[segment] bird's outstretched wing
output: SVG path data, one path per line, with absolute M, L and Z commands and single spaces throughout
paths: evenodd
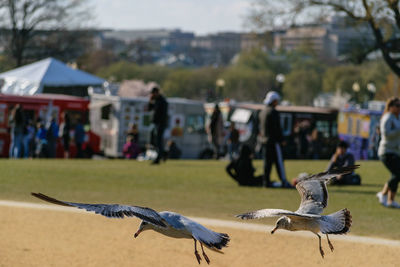
M 317 215 L 307 214 L 299 214 L 299 213 L 281 209 L 261 209 L 263 210 L 259 210 L 242 214 L 238 215 L 235 216 L 242 219 L 257 219 L 267 217 L 285 216 L 292 217 L 299 217 L 308 218 L 321 217 Z
M 328 204 L 328 192 L 326 184 L 335 177 L 339 175 L 347 174 L 352 172 L 360 166 L 358 165 L 353 165 L 345 167 L 335 168 L 329 171 L 323 172 L 313 175 L 308 176 L 300 179 L 297 184 L 296 187 L 301 197 L 301 202 L 299 208 L 295 213 L 306 214 L 321 214 L 323 210 Z
M 114 204 L 90 204 L 69 202 L 65 201 L 61 201 L 40 193 L 30 193 L 34 196 L 42 200 L 55 204 L 64 206 L 75 207 L 89 211 L 92 211 L 98 214 L 111 218 L 124 218 L 125 216 L 130 217 L 137 217 L 147 222 L 155 225 L 161 227 L 167 227 L 160 215 L 152 209 L 144 207 L 133 206 Z

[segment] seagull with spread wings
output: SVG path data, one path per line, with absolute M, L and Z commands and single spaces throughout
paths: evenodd
M 350 229 L 352 222 L 352 217 L 349 210 L 344 209 L 328 215 L 321 215 L 324 208 L 327 207 L 328 199 L 327 183 L 336 176 L 350 173 L 360 165 L 353 165 L 334 169 L 330 171 L 324 172 L 314 175 L 304 177 L 299 179 L 296 187 L 301 197 L 301 201 L 299 209 L 294 212 L 281 209 L 264 209 L 237 215 L 236 217 L 243 219 L 256 219 L 260 218 L 281 216 L 277 221 L 275 226 L 271 233 L 272 234 L 279 229 L 283 229 L 291 231 L 307 230 L 312 232 L 318 236 L 319 240 L 319 250 L 322 257 L 324 257 L 324 252 L 321 245 L 321 237 L 318 233 L 320 232 L 326 235 L 329 246 L 332 252 L 335 249 L 330 241 L 328 234 L 346 234 Z
M 100 214 L 109 218 L 139 217 L 142 221 L 137 231 L 134 235 L 135 238 L 142 232 L 146 230 L 153 230 L 167 236 L 174 238 L 186 238 L 194 240 L 194 254 L 199 264 L 200 264 L 201 258 L 197 250 L 197 241 L 199 241 L 202 250 L 202 254 L 208 265 L 210 261 L 203 248 L 203 244 L 210 249 L 222 253 L 220 251 L 224 246 L 225 248 L 230 240 L 228 235 L 224 233 L 217 233 L 192 220 L 177 213 L 167 211 L 159 212 L 149 208 L 144 207 L 113 204 L 90 204 L 61 201 L 50 197 L 40 193 L 30 193 L 35 197 L 54 204 L 82 209 Z

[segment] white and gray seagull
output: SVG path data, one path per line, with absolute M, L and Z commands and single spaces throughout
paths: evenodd
M 203 244 L 210 249 L 220 253 L 222 248 L 227 246 L 230 239 L 227 234 L 215 232 L 192 220 L 177 213 L 167 211 L 159 212 L 149 208 L 144 207 L 113 204 L 93 204 L 77 203 L 58 200 L 40 193 L 30 193 L 34 196 L 45 201 L 55 204 L 83 209 L 111 218 L 137 217 L 142 220 L 138 230 L 134 235 L 135 238 L 142 232 L 146 230 L 153 230 L 167 236 L 175 238 L 185 238 L 194 240 L 194 253 L 199 264 L 201 263 L 201 258 L 197 250 L 197 241 L 199 241 L 202 250 L 202 254 L 208 265 L 210 261 L 203 248 Z
M 359 167 L 359 165 L 338 168 L 325 172 L 300 178 L 296 186 L 301 198 L 301 202 L 298 210 L 294 212 L 288 210 L 278 209 L 264 209 L 237 215 L 235 216 L 244 219 L 257 219 L 267 217 L 283 216 L 278 219 L 274 228 L 271 232 L 272 235 L 276 230 L 281 229 L 292 231 L 296 231 L 303 230 L 310 231 L 317 235 L 319 239 L 319 250 L 322 257 L 324 257 L 324 252 L 321 245 L 321 237 L 318 233 L 320 232 L 326 235 L 329 246 L 332 252 L 335 249 L 329 239 L 328 234 L 346 234 L 350 229 L 352 222 L 352 217 L 349 210 L 344 209 L 328 215 L 320 215 L 328 203 L 328 193 L 326 185 L 330 180 L 339 175 L 350 173 L 355 169 Z

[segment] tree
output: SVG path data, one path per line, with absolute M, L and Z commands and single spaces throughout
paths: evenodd
M 116 61 L 116 57 L 115 56 L 111 51 L 107 50 L 95 50 L 95 51 L 88 53 L 87 53 L 83 55 L 77 59 L 77 62 L 79 69 L 86 71 L 90 73 L 94 73 L 101 69 L 102 68 L 109 66 Z
M 249 101 L 261 102 L 265 96 L 268 91 L 272 88 L 274 84 L 275 76 L 272 72 L 267 69 L 259 70 L 252 69 L 241 66 L 231 67 L 225 70 L 221 77 L 225 80 L 224 96 L 226 97 L 235 99 L 241 101 Z
M 215 88 L 215 83 L 219 76 L 220 69 L 213 68 L 209 67 L 194 69 L 183 69 L 175 70 L 170 73 L 162 84 L 162 88 L 166 95 L 170 97 L 181 97 L 193 99 L 205 99 L 209 90 Z
M 332 15 L 339 12 L 343 13 L 357 23 L 364 23 L 368 25 L 371 30 L 375 40 L 375 49 L 380 51 L 386 63 L 397 76 L 400 76 L 400 38 L 397 34 L 400 30 L 400 0 L 282 0 L 278 1 L 272 0 L 255 0 L 255 4 L 249 15 L 249 18 L 252 24 L 259 27 L 268 27 L 270 28 L 279 23 L 295 24 L 307 22 L 314 22 L 328 15 Z
M 368 91 L 368 84 L 373 84 L 376 89 L 376 94 L 377 98 L 383 95 L 380 91 L 384 89 L 388 82 L 388 76 L 390 73 L 390 68 L 381 60 L 376 61 L 371 61 L 361 65 L 348 65 L 333 67 L 327 69 L 323 78 L 323 91 L 328 92 L 334 92 L 339 89 L 342 93 L 345 92 L 351 95 L 356 94 L 353 90 L 353 84 L 357 82 L 360 86 L 360 90 L 357 94 L 360 99 L 358 100 L 365 100 L 370 98 L 371 92 Z
M 310 69 L 311 70 L 301 69 L 296 69 L 291 72 L 286 76 L 285 81 L 283 88 L 284 99 L 288 100 L 292 103 L 299 105 L 312 105 L 313 99 L 317 96 L 320 91 L 321 85 L 321 75 L 317 71 Z
M 257 49 L 252 49 L 247 51 L 241 52 L 235 66 L 246 67 L 256 70 L 263 70 L 267 69 L 275 73 L 286 73 L 289 69 L 288 64 L 282 59 L 278 57 L 276 59 L 272 59 L 270 55 L 260 49 L 256 48 Z
M 130 80 L 134 79 L 138 80 L 142 80 L 145 82 L 150 82 L 152 81 L 161 84 L 165 81 L 171 71 L 171 69 L 162 66 L 154 65 L 146 65 L 140 66 L 135 63 L 124 61 L 119 61 L 108 66 L 104 66 L 95 72 L 96 75 L 105 79 L 111 80 L 115 82 L 121 82 L 124 80 Z
M 61 0 L 0 0 L 0 18 L 1 26 L 5 29 L 2 33 L 7 32 L 8 40 L 7 49 L 18 67 L 24 63 L 26 52 L 39 30 L 56 31 L 80 27 L 83 22 L 87 22 L 89 17 L 85 0 L 71 0 L 67 1 Z

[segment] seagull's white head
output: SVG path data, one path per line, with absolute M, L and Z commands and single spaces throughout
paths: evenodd
M 142 232 L 146 230 L 152 229 L 152 224 L 150 224 L 144 221 L 142 221 L 140 225 L 138 230 L 137 231 L 134 235 L 135 238 Z
M 279 229 L 284 229 L 289 230 L 290 224 L 290 219 L 288 217 L 284 216 L 280 218 L 279 218 L 276 223 L 275 227 L 271 232 L 271 234 L 274 234 L 275 231 Z

